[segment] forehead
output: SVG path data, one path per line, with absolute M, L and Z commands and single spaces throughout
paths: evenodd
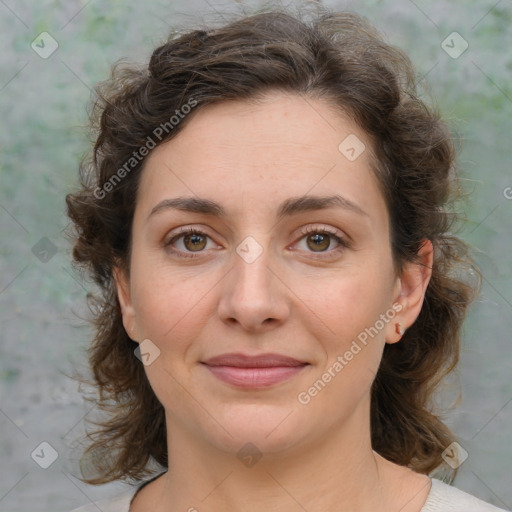
M 370 140 L 363 130 L 326 101 L 288 93 L 274 92 L 257 101 L 237 100 L 219 102 L 196 110 L 183 129 L 172 139 L 156 147 L 146 159 L 140 185 L 138 202 L 146 212 L 157 202 L 169 197 L 186 194 L 206 197 L 215 195 L 234 215 L 239 208 L 238 201 L 252 201 L 252 207 L 281 203 L 283 198 L 308 194 L 341 193 L 364 208 L 382 207 L 384 203 L 370 165 L 372 158 Z
M 367 139 L 367 135 L 341 111 L 337 112 L 332 104 L 326 100 L 314 99 L 302 95 L 280 91 L 271 91 L 260 97 L 243 100 L 226 100 L 192 111 L 191 121 L 173 140 L 183 148 L 195 146 L 200 143 L 204 151 L 208 151 L 212 146 L 230 149 L 229 156 L 236 154 L 233 150 L 239 146 L 243 151 L 265 146 L 268 151 L 258 156 L 263 160 L 275 146 L 275 153 L 279 153 L 282 146 L 294 147 L 297 158 L 309 153 L 315 154 L 324 153 L 337 156 L 340 134 L 358 134 L 361 139 Z M 292 148 L 285 154 L 288 159 L 293 156 L 294 152 Z M 197 154 L 193 152 L 188 156 L 193 157 Z M 158 147 L 152 157 L 158 153 Z M 223 156 L 217 153 L 217 157 Z

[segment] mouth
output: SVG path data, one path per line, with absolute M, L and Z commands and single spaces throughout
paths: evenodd
M 201 363 L 213 376 L 222 381 L 237 387 L 247 389 L 268 388 L 289 379 L 303 371 L 310 363 L 279 354 L 264 354 L 252 356 L 239 353 L 232 353 L 230 354 L 223 354 L 207 360 Z

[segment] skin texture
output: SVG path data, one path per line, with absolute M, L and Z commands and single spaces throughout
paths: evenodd
M 420 252 L 424 266 L 408 264 L 400 277 L 394 271 L 389 238 L 389 215 L 371 167 L 371 142 L 363 131 L 324 101 L 281 92 L 269 92 L 261 102 L 231 101 L 210 105 L 194 113 L 190 122 L 175 138 L 155 148 L 147 158 L 141 179 L 132 229 L 133 241 L 130 276 L 116 269 L 115 277 L 126 330 L 135 341 L 151 340 L 161 353 L 145 369 L 152 387 L 166 411 L 170 471 L 140 491 L 131 506 L 134 512 L 145 510 L 260 511 L 308 511 L 338 510 L 419 512 L 430 490 L 430 478 L 391 463 L 372 451 L 370 439 L 370 389 L 386 343 L 399 343 L 396 322 L 405 330 L 418 317 L 432 268 L 432 245 L 427 241 Z M 214 377 L 200 362 L 226 352 L 285 354 L 310 364 L 293 378 L 262 390 L 239 389 Z M 306 405 L 297 401 L 298 394 L 309 389 L 350 347 L 359 334 L 391 310 L 394 316 Z M 307 195 L 326 196 L 338 193 L 364 210 L 364 215 L 341 207 L 304 212 L 276 219 L 277 208 L 285 199 Z M 167 208 L 147 218 L 154 207 L 163 200 L 180 196 L 208 198 L 221 204 L 226 210 L 225 218 Z M 352 162 L 337 147 L 351 133 L 366 145 L 366 150 Z M 249 264 L 236 250 L 248 236 L 257 242 L 263 252 Z M 250 468 L 242 463 L 236 453 L 250 441 L 263 457 Z M 207 233 L 196 245 L 182 237 L 165 246 L 183 225 Z M 350 243 L 346 248 L 327 235 L 317 246 L 310 239 L 325 227 Z

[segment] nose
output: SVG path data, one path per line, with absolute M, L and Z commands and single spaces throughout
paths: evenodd
M 290 313 L 290 293 L 279 271 L 279 265 L 269 257 L 269 249 L 264 249 L 262 253 L 255 259 L 245 257 L 243 252 L 233 254 L 233 266 L 222 281 L 222 289 L 218 309 L 218 313 L 221 320 L 244 330 L 256 332 L 263 332 L 274 329 L 286 321 Z

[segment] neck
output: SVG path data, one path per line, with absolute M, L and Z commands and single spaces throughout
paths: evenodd
M 333 425 L 328 434 L 320 439 L 313 437 L 283 451 L 265 452 L 256 463 L 248 457 L 242 460 L 237 456 L 237 449 L 220 449 L 173 421 L 172 417 L 167 417 L 169 457 L 169 471 L 162 477 L 157 504 L 153 509 L 158 512 L 180 510 L 208 512 L 233 511 L 255 512 L 269 509 L 270 503 L 274 512 L 288 512 L 292 510 L 314 512 L 328 510 L 356 510 L 360 512 L 381 512 L 406 507 L 403 512 L 420 510 L 421 504 L 415 508 L 407 506 L 411 499 L 403 489 L 404 476 L 414 472 L 385 460 L 372 450 L 369 428 L 362 431 L 360 425 L 369 425 L 369 404 L 365 403 L 342 425 Z

